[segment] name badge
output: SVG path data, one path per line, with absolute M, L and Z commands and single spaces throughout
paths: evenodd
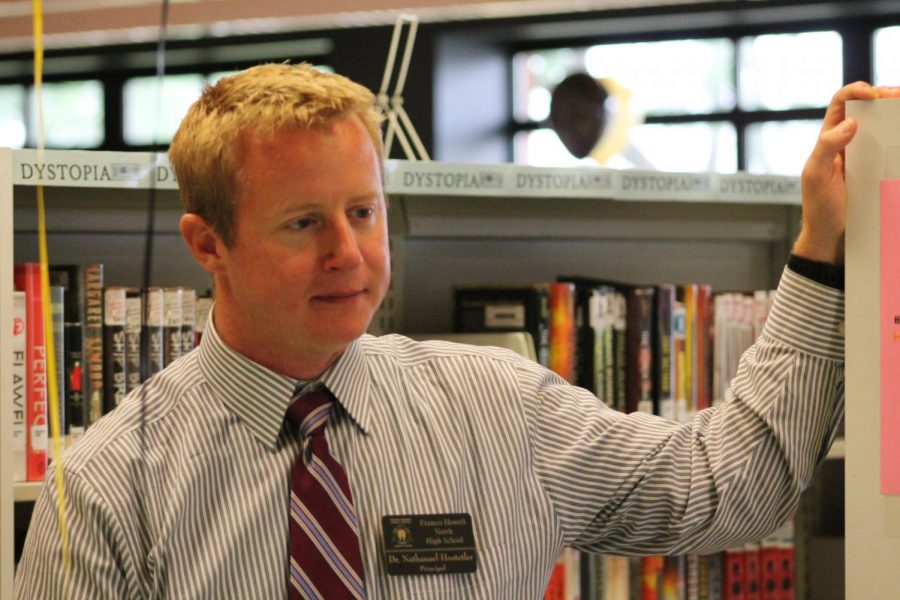
M 416 515 L 390 515 L 382 517 L 385 560 L 388 575 L 431 575 L 475 572 L 477 568 L 477 557 L 471 515 L 464 513 Z

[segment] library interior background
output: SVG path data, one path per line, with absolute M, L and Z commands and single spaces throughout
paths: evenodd
M 702 0 L 475 1 L 367 1 L 250 3 L 233 0 L 191 0 L 173 3 L 166 14 L 151 0 L 45 2 L 41 113 L 36 110 L 31 2 L 0 1 L 0 148 L 12 148 L 14 157 L 41 144 L 64 162 L 80 151 L 148 156 L 164 152 L 182 117 L 204 88 L 224 76 L 263 62 L 304 62 L 347 76 L 378 93 L 399 15 L 414 15 L 417 26 L 402 93 L 403 108 L 435 171 L 416 166 L 402 143 L 392 143 L 386 185 L 396 212 L 395 277 L 382 330 L 418 335 L 460 331 L 460 288 L 580 275 L 659 290 L 663 281 L 679 283 L 670 291 L 684 318 L 684 294 L 705 303 L 708 336 L 707 406 L 719 401 L 737 358 L 757 334 L 799 221 L 799 178 L 832 95 L 844 84 L 862 79 L 878 85 L 900 85 L 900 1 Z M 547 598 L 762 599 L 900 598 L 899 556 L 873 556 L 848 542 L 848 515 L 866 509 L 849 498 L 851 445 L 839 437 L 803 498 L 797 515 L 769 538 L 710 557 L 609 557 L 561 556 Z M 142 252 L 143 208 L 113 209 L 116 190 L 103 190 L 97 201 L 78 195 L 75 209 L 49 191 L 51 221 L 56 207 L 72 222 L 51 225 L 50 262 L 106 263 L 105 286 L 120 287 L 123 308 L 127 290 L 140 284 L 139 269 L 81 250 L 83 244 L 112 243 L 110 254 Z M 577 153 L 551 115 L 562 84 L 576 74 L 597 85 L 604 129 Z M 155 289 L 179 286 L 202 307 L 209 292 L 203 277 L 165 266 L 178 262 L 177 196 L 164 186 L 160 189 Z M 2 541 L 13 546 L 15 555 L 0 554 L 2 573 L 10 574 L 21 550 L 39 484 L 3 473 L 0 499 L 9 518 Z M 597 173 L 671 174 L 635 196 L 613 183 L 630 203 L 585 203 L 584 178 Z M 16 191 L 12 264 L 38 261 L 31 186 L 0 182 Z M 621 410 L 643 409 L 679 419 L 704 406 L 660 406 L 658 394 L 646 406 L 618 405 Z M 532 183 L 523 196 L 488 189 L 494 173 Z M 750 195 L 730 203 L 691 187 L 729 184 Z M 609 310 L 609 336 L 616 335 L 617 306 L 633 305 L 613 290 L 599 302 Z M 854 582 L 855 564 L 874 563 L 878 578 Z M 615 389 L 591 378 L 589 384 L 612 405 L 619 400 Z M 900 512 L 896 522 L 883 547 L 897 548 Z M 2 582 L 0 598 L 11 597 L 11 582 Z M 609 369 L 626 368 L 607 355 Z M 417 310 L 424 303 L 440 317 Z M 862 492 L 879 503 L 878 491 Z

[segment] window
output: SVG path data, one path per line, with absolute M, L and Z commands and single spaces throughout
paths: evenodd
M 897 57 L 900 52 L 900 25 L 876 30 L 873 37 L 873 53 L 874 57 L 873 82 L 877 85 L 900 85 L 900 61 L 897 61 Z
M 133 78 L 125 82 L 123 89 L 124 116 L 123 133 L 124 141 L 129 145 L 143 145 L 168 144 L 190 106 L 200 95 L 206 80 L 202 74 L 166 75 L 161 84 L 158 77 L 153 76 Z
M 98 80 L 53 82 L 42 84 L 42 97 L 45 146 L 49 148 L 95 148 L 102 144 L 105 136 L 104 105 L 103 85 Z M 36 146 L 38 142 L 37 114 L 34 88 L 29 89 L 29 113 L 27 139 L 30 146 Z
M 0 147 L 22 148 L 26 141 L 25 110 L 26 94 L 24 86 L 12 85 L 0 86 Z
M 696 38 L 545 49 L 518 53 L 513 58 L 514 96 L 513 161 L 542 166 L 597 164 L 590 158 L 579 160 L 569 153 L 552 130 L 549 117 L 553 90 L 568 75 L 584 71 L 606 88 L 606 129 L 593 153 L 605 166 L 694 172 L 747 170 L 751 172 L 798 175 L 816 139 L 821 112 L 843 81 L 842 37 L 834 30 L 736 37 Z M 623 105 L 634 116 L 626 121 L 627 137 L 610 147 L 610 130 L 621 126 Z

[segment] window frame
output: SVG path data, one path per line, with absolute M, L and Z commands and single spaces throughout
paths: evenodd
M 729 39 L 734 45 L 735 68 L 732 82 L 737 96 L 733 110 L 700 113 L 669 115 L 648 115 L 643 120 L 644 124 L 732 123 L 736 133 L 738 171 L 746 171 L 748 162 L 748 127 L 759 123 L 801 120 L 821 120 L 827 106 L 776 110 L 746 110 L 739 106 L 739 78 L 737 67 L 740 63 L 740 39 L 769 34 L 790 34 L 823 31 L 836 31 L 842 38 L 842 76 L 844 84 L 859 79 L 870 81 L 874 62 L 872 47 L 875 30 L 894 24 L 881 22 L 867 26 L 851 25 L 839 20 L 817 20 L 807 22 L 736 27 L 728 29 L 705 29 L 675 28 L 663 32 L 643 33 L 623 33 L 574 38 L 560 38 L 548 41 L 511 44 L 507 51 L 510 70 L 509 90 L 516 88 L 512 66 L 515 56 L 523 52 L 572 47 L 580 48 L 593 45 L 668 41 L 691 39 Z M 517 119 L 514 108 L 516 100 L 510 93 L 509 102 L 509 121 L 506 131 L 509 149 L 508 160 L 515 160 L 514 139 L 520 132 L 549 127 L 549 122 Z M 862 56 L 866 58 L 864 64 L 859 63 Z

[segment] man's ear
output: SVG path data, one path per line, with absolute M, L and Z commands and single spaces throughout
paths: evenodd
M 226 250 L 223 240 L 208 222 L 199 215 L 192 213 L 185 213 L 180 220 L 180 232 L 191 253 L 199 265 L 209 273 L 214 274 L 223 271 L 223 254 Z

